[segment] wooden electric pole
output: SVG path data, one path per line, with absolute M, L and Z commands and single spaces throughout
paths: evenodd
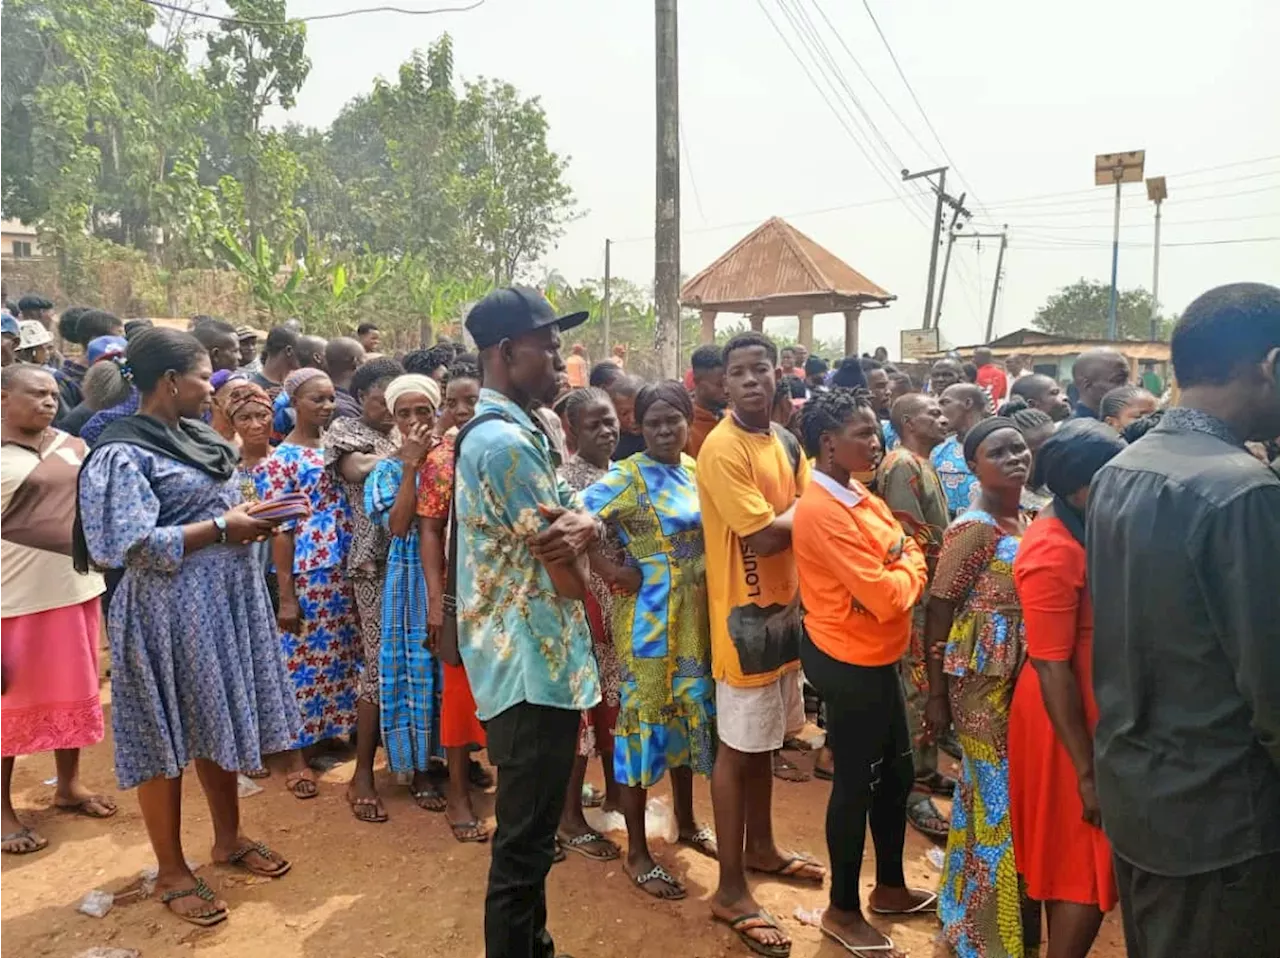
M 603 345 L 601 355 L 595 358 L 597 362 L 608 358 L 612 355 L 611 328 L 611 240 L 606 238 L 605 243 L 604 272 L 603 300 L 602 304 L 603 322 Z
M 654 271 L 656 322 L 654 347 L 657 354 L 660 376 L 676 379 L 678 371 L 680 199 L 677 0 L 655 0 L 656 106 L 656 181 Z
M 993 337 L 996 304 L 1000 285 L 1004 254 L 1007 247 L 1007 223 L 1001 233 L 971 233 L 965 234 L 960 238 L 977 240 L 988 239 L 1000 239 L 1000 245 L 987 321 L 985 343 L 990 343 Z

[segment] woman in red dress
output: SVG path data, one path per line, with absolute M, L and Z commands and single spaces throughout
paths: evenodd
M 1098 714 L 1092 691 L 1092 611 L 1087 590 L 1083 516 L 1092 476 L 1125 445 L 1108 426 L 1084 419 L 1066 422 L 1038 452 L 1033 486 L 1046 485 L 1055 498 L 1026 531 L 1013 569 L 1023 613 L 1029 666 L 1022 669 L 1013 698 L 1009 736 L 1010 793 L 1015 854 L 1029 897 L 1046 903 L 1049 937 L 1046 958 L 1084 958 L 1090 950 L 1105 914 L 1117 901 L 1110 846 L 1103 832 L 1094 782 L 1092 737 Z

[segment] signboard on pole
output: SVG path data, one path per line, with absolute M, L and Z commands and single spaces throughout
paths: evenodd
M 920 360 L 931 354 L 940 351 L 939 338 L 939 331 L 937 327 L 928 329 L 908 329 L 900 331 L 900 355 L 903 360 Z

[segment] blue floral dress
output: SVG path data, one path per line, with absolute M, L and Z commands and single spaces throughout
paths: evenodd
M 642 584 L 638 594 L 614 597 L 612 632 L 620 665 L 619 708 L 614 740 L 614 773 L 619 783 L 647 788 L 657 784 L 670 767 L 689 767 L 702 774 L 710 775 L 716 746 L 705 574 L 705 553 L 694 460 L 686 454 L 680 464 L 663 464 L 640 452 L 614 465 L 608 474 L 581 494 L 586 508 L 616 529 L 630 564 L 641 570 Z
M 390 536 L 382 601 L 379 683 L 381 733 L 390 768 L 395 772 L 427 771 L 431 757 L 443 758 L 440 736 L 441 695 L 443 689 L 438 662 L 426 646 L 428 593 L 420 553 L 416 513 L 405 536 Z M 403 464 L 397 456 L 380 460 L 365 482 L 364 507 L 370 521 L 389 534 L 389 517 L 403 477 Z
M 304 747 L 351 732 L 355 726 L 360 654 L 360 640 L 351 581 L 344 575 L 344 565 L 353 530 L 347 497 L 331 471 L 325 468 L 323 449 L 283 442 L 254 472 L 259 498 L 266 499 L 301 491 L 309 497 L 312 513 L 292 528 L 294 536 L 293 581 L 300 612 L 298 633 L 280 632 L 280 640 L 303 714 L 304 726 L 292 748 Z
M 125 569 L 107 615 L 112 661 L 112 719 L 117 779 L 121 788 L 131 788 L 156 777 L 176 778 L 193 758 L 209 759 L 225 769 L 249 771 L 262 767 L 262 755 L 287 750 L 301 727 L 299 709 L 279 641 L 262 569 L 248 545 L 214 545 L 186 554 L 181 526 L 211 520 L 242 501 L 236 478 L 221 482 L 194 468 L 132 444 L 112 443 L 94 452 L 81 473 L 79 494 L 86 543 L 96 566 Z

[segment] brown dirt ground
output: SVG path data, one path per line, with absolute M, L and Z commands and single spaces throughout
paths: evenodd
M 124 890 L 153 860 L 135 797 L 120 794 L 120 813 L 109 822 L 94 821 L 51 810 L 51 756 L 20 758 L 14 778 L 14 801 L 21 817 L 51 840 L 48 849 L 30 856 L 2 856 L 0 916 L 6 956 L 69 958 L 97 944 L 138 949 L 144 958 L 198 954 L 205 958 L 414 958 L 421 956 L 482 957 L 482 903 L 489 857 L 488 846 L 456 844 L 440 816 L 417 809 L 384 769 L 378 775 L 391 820 L 379 826 L 355 822 L 342 796 L 352 765 L 342 764 L 323 775 L 320 798 L 302 803 L 284 791 L 279 776 L 262 781 L 267 790 L 242 802 L 245 830 L 293 859 L 293 871 L 278 882 L 203 863 L 199 872 L 232 907 L 231 918 L 214 929 L 200 929 L 175 919 L 154 900 L 117 905 L 104 920 L 77 914 L 76 905 L 90 889 Z M 559 950 L 577 956 L 708 958 L 749 954 L 724 926 L 710 922 L 707 901 L 716 883 L 715 864 L 692 851 L 654 843 L 655 855 L 687 884 L 690 897 L 679 903 L 658 903 L 631 887 L 618 862 L 598 864 L 572 854 L 552 871 L 549 883 L 550 926 Z M 774 782 L 774 816 L 780 844 L 825 858 L 824 815 L 829 785 L 816 780 L 801 784 Z M 756 878 L 753 882 L 759 901 L 785 922 L 796 958 L 836 958 L 844 952 L 793 917 L 797 906 L 813 910 L 826 904 L 824 890 Z M 193 776 L 186 777 L 184 833 L 188 860 L 208 863 L 211 833 L 208 811 Z M 930 957 L 937 926 L 932 918 L 876 922 L 909 955 Z M 905 856 L 909 884 L 934 887 L 938 875 L 924 859 L 927 842 L 910 829 Z M 109 741 L 85 753 L 83 775 L 88 786 L 107 790 L 114 784 Z M 1118 916 L 1111 915 L 1092 954 L 1097 958 L 1120 958 L 1125 954 Z M 712 822 L 707 783 L 698 781 L 695 794 L 700 818 Z M 864 876 L 869 889 L 874 871 L 869 840 Z M 492 815 L 492 797 L 482 798 L 480 812 Z

